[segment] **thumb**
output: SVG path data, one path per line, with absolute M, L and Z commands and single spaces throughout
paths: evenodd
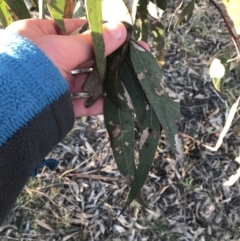
M 66 36 L 53 35 L 49 35 L 42 38 L 36 43 L 40 49 L 42 49 L 45 53 L 60 70 L 62 72 L 68 73 L 79 65 L 87 61 L 94 59 L 94 54 L 92 41 L 91 34 L 90 30 L 82 34 Z M 110 54 L 123 44 L 127 36 L 127 32 L 125 26 L 120 22 L 109 22 L 104 25 L 103 35 L 105 46 L 105 54 L 106 56 Z

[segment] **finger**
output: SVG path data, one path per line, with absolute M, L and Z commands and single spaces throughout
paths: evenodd
M 42 32 L 44 36 L 53 34 L 53 35 L 57 34 L 64 35 L 68 35 L 72 33 L 73 31 L 82 26 L 86 23 L 86 19 L 78 19 L 74 18 L 76 19 L 64 19 L 64 24 L 66 31 L 67 32 L 65 32 L 61 30 L 53 19 L 36 19 L 39 21 L 33 21 L 34 24 L 41 29 Z
M 137 42 L 147 50 L 150 52 L 150 48 L 148 44 L 146 42 L 142 41 L 139 41 Z

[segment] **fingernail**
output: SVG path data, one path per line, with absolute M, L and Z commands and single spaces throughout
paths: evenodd
M 112 34 L 114 38 L 114 39 L 119 40 L 123 37 L 123 30 L 124 32 L 123 25 L 121 23 L 115 22 L 110 22 L 109 24 L 108 22 L 108 27 Z

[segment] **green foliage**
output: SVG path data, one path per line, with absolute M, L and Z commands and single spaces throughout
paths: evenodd
M 131 102 L 130 97 L 127 91 L 124 87 L 119 78 L 118 81 L 118 93 L 120 97 L 121 105 L 121 109 L 116 105 L 107 97 L 104 106 L 104 115 L 106 127 L 108 131 L 110 138 L 112 150 L 120 172 L 124 176 L 130 175 L 134 176 L 136 171 L 135 163 L 134 158 L 134 125 L 133 108 Z
M 141 129 L 142 129 L 144 120 L 146 116 L 145 97 L 145 95 L 134 70 L 132 64 L 129 60 L 130 56 L 129 55 L 126 59 L 121 65 L 119 69 L 119 75 L 128 93 L 131 98 L 132 105 L 136 115 L 136 120 L 140 128 Z
M 5 27 L 6 27 L 13 22 L 12 18 L 7 8 L 7 7 L 6 3 L 2 0 L 0 0 L 0 20 L 4 28 Z
M 148 110 L 142 127 L 142 131 L 139 146 L 139 164 L 136 173 L 135 173 L 133 182 L 131 186 L 131 189 L 126 202 L 122 211 L 122 213 L 139 194 L 145 182 L 151 167 L 159 141 L 160 136 L 161 132 L 161 125 L 155 113 L 151 107 L 150 106 Z
M 135 70 L 140 83 L 146 95 L 146 97 L 150 105 L 153 109 L 157 116 L 159 121 L 164 129 L 165 133 L 169 140 L 172 148 L 175 152 L 175 137 L 178 132 L 176 122 L 179 120 L 180 116 L 179 104 L 169 95 L 174 96 L 174 94 L 169 90 L 165 88 L 162 79 L 162 72 L 158 64 L 152 55 L 147 51 L 140 47 L 135 44 L 131 44 L 131 60 L 133 64 Z
M 103 27 L 102 6 L 102 0 L 87 0 L 86 3 L 86 9 L 89 22 L 93 41 L 94 50 L 96 58 L 97 67 L 101 77 L 103 79 L 105 75 L 106 66 L 105 49 L 103 37 L 102 35 L 103 31 Z
M 63 30 L 65 33 L 66 31 L 63 19 L 65 6 L 66 2 L 66 0 L 62 0 L 50 1 L 46 0 L 47 5 L 49 12 L 51 16 L 55 21 L 62 31 Z
M 5 0 L 5 1 L 9 7 L 16 15 L 19 19 L 26 19 L 31 18 L 31 16 L 26 6 L 25 2 L 20 0 L 21 1 L 17 0 Z

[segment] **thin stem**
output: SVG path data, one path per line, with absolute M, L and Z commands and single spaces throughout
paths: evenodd
M 239 49 L 238 49 L 236 41 L 232 38 L 232 40 L 236 49 L 237 53 L 237 56 L 235 58 L 231 59 L 230 59 L 226 62 L 230 62 L 235 60 L 240 59 L 240 56 Z
M 214 0 L 210 0 L 210 1 L 216 8 L 222 17 L 224 21 L 228 31 L 230 35 L 237 52 L 237 57 L 234 58 L 227 61 L 228 62 L 233 61 L 240 58 L 240 55 L 239 50 L 237 44 L 237 40 L 238 42 L 239 37 L 234 34 L 230 25 L 229 24 L 228 20 L 226 20 L 231 18 L 225 14 L 224 13 L 220 7 Z

